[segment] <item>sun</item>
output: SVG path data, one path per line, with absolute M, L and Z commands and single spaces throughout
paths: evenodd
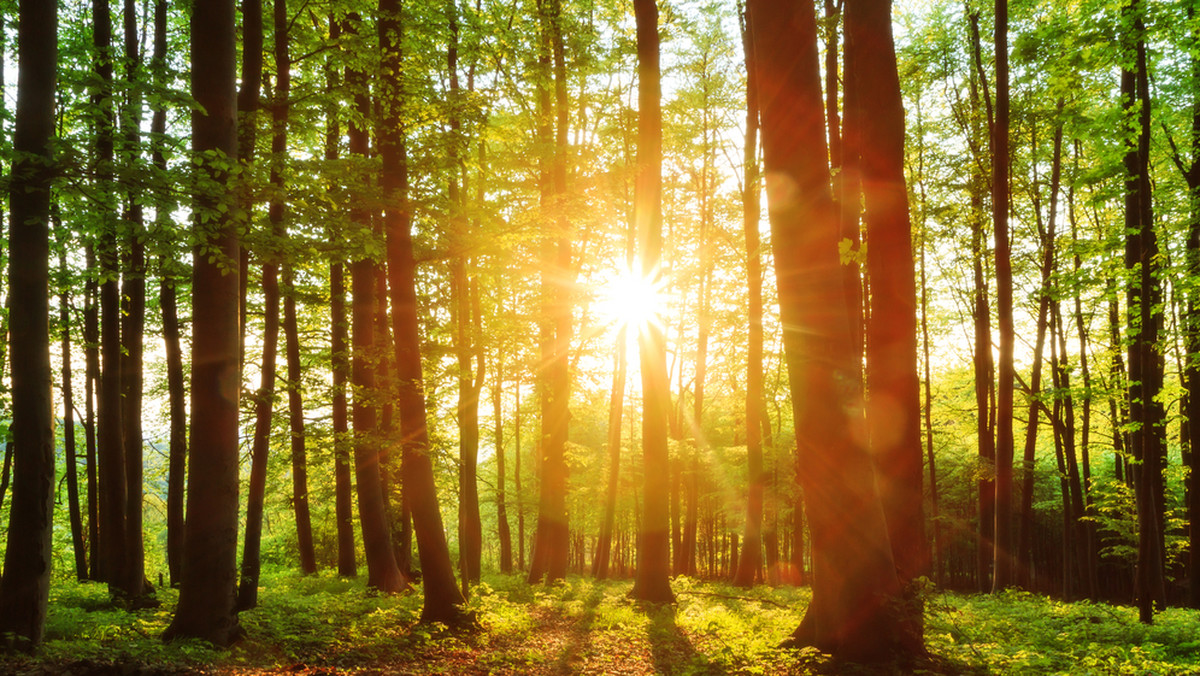
M 661 324 L 666 308 L 665 282 L 660 274 L 643 275 L 640 271 L 640 264 L 635 260 L 632 265 L 622 266 L 597 284 L 597 301 L 599 314 L 606 319 L 606 323 L 613 323 L 621 327 L 630 327 L 640 331 L 652 323 Z

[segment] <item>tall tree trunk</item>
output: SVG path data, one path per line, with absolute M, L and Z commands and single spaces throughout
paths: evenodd
M 379 361 L 376 319 L 378 307 L 376 283 L 378 263 L 363 250 L 355 252 L 357 258 L 350 265 L 352 299 L 351 306 L 351 381 L 355 393 L 352 409 L 353 437 L 356 487 L 360 523 L 368 571 L 367 585 L 385 593 L 394 593 L 404 589 L 410 584 L 397 565 L 392 547 L 380 470 L 383 440 L 378 429 L 379 409 L 384 398 L 376 382 L 376 365 Z M 349 131 L 349 152 L 353 158 L 367 158 L 369 133 L 365 126 L 372 114 L 366 77 L 362 71 L 348 70 L 345 78 L 353 93 L 357 116 L 351 120 Z M 356 206 L 351 213 L 351 220 L 358 237 L 374 238 L 367 208 Z M 345 34 L 356 35 L 362 20 L 355 13 L 348 17 Z
M 1008 17 L 1007 0 L 997 0 L 994 38 L 996 77 L 995 120 L 992 131 L 992 209 L 995 252 L 996 293 L 999 334 L 997 377 L 995 481 L 995 538 L 993 572 L 993 591 L 1001 590 L 1014 584 L 1014 563 L 1012 513 L 1014 383 L 1015 379 L 1011 254 L 1008 222 L 1009 206 L 1009 132 Z
M 391 298 L 396 374 L 398 385 L 395 401 L 400 416 L 402 445 L 402 481 L 416 536 L 421 564 L 424 602 L 421 618 L 423 622 L 442 622 L 451 626 L 467 623 L 471 618 L 461 609 L 464 599 L 457 585 L 441 518 L 434 479 L 426 418 L 417 308 L 415 268 L 408 197 L 407 161 L 401 110 L 404 94 L 400 77 L 384 78 L 379 99 L 384 132 L 380 138 L 381 186 L 388 205 L 383 217 L 387 240 L 389 286 Z M 384 71 L 396 75 L 403 72 L 401 18 L 399 1 L 381 0 L 379 32 Z
M 160 283 L 160 304 L 165 353 L 167 362 L 168 396 L 170 416 L 167 504 L 167 560 L 171 586 L 176 586 L 181 582 L 184 534 L 185 530 L 184 509 L 187 454 L 187 424 L 180 330 L 178 318 L 175 280 L 163 274 Z
M 568 528 L 566 504 L 568 472 L 565 458 L 569 419 L 570 369 L 568 358 L 572 327 L 570 286 L 573 278 L 568 224 L 561 207 L 556 206 L 557 215 L 550 218 L 542 244 L 543 267 L 542 284 L 548 296 L 542 339 L 545 378 L 542 419 L 539 508 L 534 553 L 529 576 L 530 582 L 565 578 L 568 560 Z M 542 201 L 544 208 L 566 197 L 567 111 L 565 63 L 560 0 L 538 0 L 542 34 L 543 68 L 548 82 L 552 71 L 554 87 L 554 150 L 547 169 L 542 170 Z M 542 86 L 539 105 L 543 120 L 541 134 L 549 141 L 551 108 L 549 88 Z M 669 468 L 663 468 L 662 476 L 669 476 Z
M 294 271 L 290 263 L 285 263 L 283 269 L 284 330 L 286 347 L 292 480 L 292 500 L 296 523 L 299 559 L 301 572 L 307 575 L 317 573 L 317 564 L 312 530 L 308 490 L 308 471 L 302 388 L 302 373 L 294 280 Z
M 917 166 L 920 224 L 918 228 L 920 233 L 919 268 L 921 293 L 920 300 L 920 323 L 923 375 L 923 408 L 926 458 L 928 463 L 932 534 L 932 547 L 930 551 L 930 563 L 934 580 L 940 586 L 944 584 L 940 509 L 932 412 L 932 396 L 929 324 L 929 293 L 927 277 L 927 241 L 929 237 L 929 228 L 927 220 L 928 204 L 926 190 L 925 145 L 920 143 L 917 150 Z M 925 129 L 919 99 L 915 110 L 919 134 Z
M 611 556 L 613 534 L 616 523 L 616 511 L 619 486 L 621 431 L 627 373 L 627 326 L 622 326 L 618 332 L 614 349 L 615 366 L 610 394 L 607 439 L 609 462 L 608 480 L 605 495 L 604 511 L 592 571 L 593 576 L 599 579 L 607 579 L 610 575 L 609 567 Z
M 503 574 L 513 573 L 512 538 L 508 516 L 506 496 L 507 473 L 505 462 L 505 452 L 503 406 L 504 362 L 503 348 L 497 347 L 495 378 L 492 394 L 493 398 L 494 440 L 497 466 L 496 493 L 497 524 L 500 549 L 500 569 Z
M 357 573 L 354 535 L 351 475 L 351 457 L 346 395 L 349 367 L 346 320 L 343 263 L 331 263 L 331 342 L 333 391 L 332 410 L 334 433 L 335 513 L 337 524 L 338 558 L 338 573 L 342 576 L 354 577 Z
M 1055 268 L 1058 178 L 1060 167 L 1062 125 L 1056 126 L 1051 187 L 1050 205 L 1047 228 L 1042 233 L 1040 206 L 1036 217 L 1041 235 L 1041 270 L 1036 335 L 1029 385 L 1029 410 L 1022 459 L 1022 486 L 1019 510 L 1017 546 L 1014 554 L 1019 567 L 1015 582 L 1029 587 L 1033 565 L 1032 540 L 1034 527 L 1033 494 L 1035 474 L 1035 456 L 1039 414 L 1044 402 L 1040 401 L 1044 349 L 1052 291 L 1051 276 Z M 1058 105 L 1061 111 L 1062 102 L 1061 98 Z M 1035 192 L 1035 205 L 1038 198 Z
M 990 570 L 994 561 L 995 490 L 994 471 L 996 455 L 996 441 L 993 410 L 990 399 L 995 375 L 992 355 L 991 322 L 984 262 L 986 251 L 984 240 L 986 227 L 983 211 L 983 196 L 986 189 L 982 153 L 976 151 L 970 179 L 970 210 L 972 226 L 972 249 L 974 273 L 974 383 L 977 417 L 978 454 L 981 467 L 977 487 L 979 508 L 976 577 L 978 589 L 982 591 L 992 588 Z M 993 113 L 982 61 L 978 10 L 971 12 L 969 18 L 975 75 L 970 78 L 972 108 L 978 110 L 981 89 L 990 127 L 993 123 Z M 977 125 L 972 125 L 972 135 L 978 134 Z
M 279 324 L 278 264 L 272 261 L 262 267 L 262 288 L 264 300 L 264 321 L 260 386 L 255 395 L 255 424 L 251 455 L 251 470 L 247 496 L 246 521 L 241 568 L 241 578 L 238 591 L 238 610 L 248 610 L 256 607 L 260 567 L 260 551 L 267 467 L 275 390 L 277 348 Z
M 215 187 L 198 195 L 194 211 L 196 242 L 193 258 L 193 326 L 204 327 L 192 339 L 191 422 L 189 447 L 194 449 L 189 462 L 183 575 L 175 615 L 164 635 L 169 638 L 198 638 L 226 646 L 240 636 L 235 604 L 239 455 L 238 451 L 239 345 L 239 277 L 236 263 L 239 259 L 237 224 L 231 217 L 230 178 L 226 164 L 237 159 L 235 88 L 235 27 L 233 2 L 227 2 L 196 3 L 191 16 L 191 92 L 200 105 L 192 111 L 192 140 L 203 182 Z M 204 153 L 216 154 L 220 159 L 208 159 Z
M 448 151 L 451 174 L 447 192 L 451 233 L 456 251 L 451 262 L 451 288 L 455 329 L 456 356 L 458 368 L 459 486 L 459 516 L 460 562 L 465 594 L 466 584 L 479 582 L 482 546 L 482 528 L 479 510 L 477 469 L 479 444 L 478 408 L 484 373 L 482 350 L 474 343 L 482 338 L 482 333 L 475 330 L 478 319 L 478 292 L 475 280 L 469 277 L 471 243 L 463 193 L 458 180 L 463 171 L 462 158 L 466 145 L 462 135 L 459 110 L 461 93 L 458 74 L 458 21 L 456 0 L 449 0 L 447 9 L 449 22 L 450 43 L 447 51 L 450 105 L 450 139 Z M 477 358 L 479 367 L 473 370 L 472 363 Z
M 82 518 L 80 507 L 75 432 L 74 393 L 72 379 L 72 371 L 70 299 L 66 255 L 67 241 L 62 241 L 58 256 L 61 288 L 59 292 L 60 300 L 59 314 L 61 337 L 61 392 L 63 403 L 63 438 L 69 515 L 76 579 L 81 582 L 86 581 L 88 577 Z M 61 228 L 55 213 L 51 217 L 55 222 L 55 228 Z
M 264 42 L 264 36 L 262 0 L 241 0 L 242 28 L 242 49 L 240 87 L 237 92 L 237 133 L 238 155 L 244 170 L 248 170 L 254 158 L 258 125 L 257 121 L 262 85 Z M 238 259 L 239 281 L 239 359 L 244 360 L 244 346 L 246 326 L 250 254 L 243 246 L 240 250 Z M 239 203 L 245 217 L 249 217 L 254 205 L 254 198 L 248 181 L 239 181 L 237 186 Z
M 521 417 L 520 394 L 521 382 L 519 376 L 514 388 L 515 398 L 514 444 L 515 448 L 514 459 L 514 488 L 516 496 L 518 529 L 518 570 L 524 570 L 526 565 L 525 549 L 524 496 L 522 491 L 521 470 Z
M 297 532 L 298 552 L 302 574 L 314 574 L 317 568 L 308 499 L 307 464 L 303 410 L 299 336 L 297 323 L 293 265 L 286 256 L 282 266 L 283 324 L 287 370 L 287 385 L 292 476 L 292 500 Z M 274 164 L 271 179 L 279 197 L 272 202 L 270 216 L 273 234 L 281 240 L 278 245 L 282 246 L 286 237 L 286 206 L 282 196 L 286 194 L 282 163 L 287 154 L 288 129 L 290 114 L 290 72 L 292 63 L 289 51 L 289 21 L 285 0 L 277 0 L 274 8 L 275 60 L 278 73 L 275 105 L 273 109 L 273 128 L 272 151 Z
M 51 564 L 51 543 L 54 490 L 54 441 L 49 350 L 49 231 L 50 189 L 55 170 L 51 148 L 55 117 L 57 53 L 57 8 L 54 3 L 20 0 L 18 17 L 18 89 L 13 148 L 16 153 L 12 168 L 9 199 L 10 210 L 8 288 L 11 307 L 23 310 L 12 313 L 9 329 L 12 387 L 13 499 L 10 507 L 3 576 L 0 582 L 0 632 L 8 645 L 31 651 L 42 640 L 48 604 Z
M 1189 564 L 1188 569 L 1188 606 L 1200 609 L 1200 292 L 1194 290 L 1188 294 L 1185 318 L 1186 362 L 1184 377 L 1187 407 L 1185 412 L 1190 450 L 1188 461 L 1190 485 L 1186 495 L 1188 521 Z M 1200 52 L 1200 34 L 1196 29 L 1196 6 L 1187 4 L 1187 20 L 1193 27 L 1190 37 L 1190 75 L 1192 86 L 1192 120 L 1190 132 L 1190 161 L 1187 165 L 1175 149 L 1175 161 L 1187 184 L 1189 192 L 1188 235 L 1186 251 L 1186 264 L 1189 277 L 1200 278 Z
M 1134 424 L 1130 442 L 1134 459 L 1141 462 L 1134 469 L 1138 527 L 1138 558 L 1135 591 L 1140 620 L 1146 624 L 1152 622 L 1154 603 L 1165 604 L 1161 519 L 1163 507 L 1160 498 L 1165 451 L 1162 406 L 1158 399 L 1163 379 L 1163 363 L 1156 349 L 1161 321 L 1158 311 L 1161 298 L 1156 260 L 1159 252 L 1154 226 L 1149 166 L 1150 140 L 1150 99 L 1144 35 L 1144 4 L 1135 0 L 1125 8 L 1131 27 L 1125 47 L 1134 52 L 1134 69 L 1123 68 L 1121 92 L 1126 112 L 1134 121 L 1134 136 L 1125 142 L 1126 197 L 1125 201 L 1126 267 L 1130 274 L 1127 291 L 1132 342 L 1129 347 L 1130 422 Z
M 926 540 L 923 487 L 923 449 L 921 441 L 921 412 L 917 366 L 916 284 L 904 168 L 904 114 L 891 29 L 891 0 L 850 0 L 846 7 L 846 53 L 852 68 L 847 71 L 848 91 L 858 89 L 853 100 L 859 107 L 846 123 L 854 123 L 868 244 L 867 262 L 871 293 L 871 311 L 866 327 L 867 367 L 867 412 L 868 434 L 899 583 L 906 586 L 928 573 L 928 545 Z M 902 613 L 905 648 L 913 654 L 923 653 L 923 607 L 915 589 L 907 588 Z M 872 93 L 868 110 L 866 103 L 866 92 Z
M 99 289 L 97 280 L 99 276 L 94 246 L 89 243 L 86 247 L 86 268 L 84 320 L 85 365 L 86 466 L 88 503 L 88 538 L 89 580 L 101 582 L 106 578 L 105 558 L 100 539 L 100 516 L 98 480 L 97 417 L 96 394 L 100 377 L 99 332 L 99 318 L 98 311 Z
M 838 253 L 840 221 L 831 196 L 829 167 L 826 161 L 815 10 L 811 1 L 797 3 L 762 0 L 749 3 L 759 89 L 765 171 L 786 180 L 788 200 L 775 182 L 768 196 L 780 307 L 801 470 L 800 480 L 806 495 L 815 567 L 814 592 L 804 620 L 788 642 L 792 645 L 812 645 L 851 661 L 890 659 L 907 648 L 893 602 L 901 592 L 869 453 L 854 440 L 864 432 L 846 410 L 856 405 L 836 383 L 857 371 Z
M 122 588 L 131 598 L 138 599 L 146 594 L 143 534 L 143 464 L 142 409 L 146 263 L 144 247 L 145 235 L 143 209 L 135 190 L 130 190 L 125 197 L 126 205 L 123 216 L 126 231 L 121 294 L 121 415 L 126 477 L 125 540 L 127 562 Z M 140 145 L 141 98 L 139 94 L 141 63 L 137 22 L 137 8 L 134 0 L 123 0 L 123 21 L 127 96 L 121 121 L 124 149 L 135 175 L 143 170 Z
M 100 537 L 103 548 L 105 580 L 113 591 L 121 590 L 126 580 L 126 479 L 121 418 L 121 391 L 120 299 L 117 246 L 119 235 L 114 216 L 116 209 L 109 196 L 113 195 L 115 124 L 113 95 L 112 32 L 110 8 L 107 0 L 93 0 L 93 39 L 97 54 L 96 68 L 100 84 L 93 99 L 101 112 L 97 117 L 96 145 L 97 175 L 100 193 L 109 201 L 101 206 L 101 230 L 97 246 L 100 275 L 100 339 L 101 375 L 98 402 L 98 460 L 100 503 Z
M 760 203 L 757 144 L 758 118 L 757 81 L 755 76 L 753 35 L 746 16 L 742 29 L 743 48 L 747 74 L 746 93 L 746 128 L 743 162 L 743 226 L 746 245 L 746 260 L 748 307 L 748 332 L 745 416 L 749 486 L 745 545 L 733 584 L 745 587 L 751 586 L 760 563 L 758 542 L 760 538 L 763 502 L 763 444 L 760 417 L 763 394 L 763 312 L 759 225 Z
M 639 537 L 637 574 L 631 596 L 636 599 L 657 603 L 674 603 L 674 595 L 670 587 L 667 487 L 661 479 L 670 475 L 667 438 L 670 398 L 664 329 L 653 321 L 641 326 L 638 338 L 643 397 L 642 432 L 645 507 Z M 634 206 L 641 264 L 640 274 L 651 284 L 659 281 L 662 244 L 662 134 L 660 54 L 658 11 L 654 0 L 634 0 L 637 41 L 638 80 L 638 142 Z
M 187 425 L 184 377 L 176 289 L 179 279 L 169 256 L 164 256 L 159 263 L 160 286 L 159 301 L 167 373 L 169 424 L 167 511 L 167 559 L 170 585 L 178 585 L 181 581 L 184 532 L 184 510 L 187 444 Z M 152 76 L 157 84 L 164 87 L 167 76 L 167 0 L 155 0 L 153 53 L 151 65 Z M 153 107 L 151 126 L 151 145 L 152 165 L 164 175 L 167 167 L 163 138 L 166 130 L 166 103 L 156 103 Z M 169 227 L 171 202 L 156 204 L 156 228 L 162 231 Z
M 332 384 L 331 413 L 334 436 L 333 447 L 338 574 L 345 577 L 353 577 L 357 575 L 353 520 L 353 491 L 351 477 L 351 464 L 346 392 L 349 370 L 348 346 L 345 301 L 344 264 L 340 259 L 341 254 L 336 254 L 330 265 L 330 304 L 331 378 Z M 341 133 L 337 106 L 330 105 L 326 112 L 325 160 L 332 162 L 338 159 Z M 339 74 L 332 57 L 326 64 L 326 91 L 332 94 L 340 85 Z M 330 16 L 330 40 L 336 42 L 341 38 L 343 21 Z

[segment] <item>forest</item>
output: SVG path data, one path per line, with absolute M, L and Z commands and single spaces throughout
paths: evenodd
M 1190 0 L 337 0 L 0 0 L 0 431 L 4 435 L 0 486 L 0 671 L 39 673 L 1194 673 L 1200 663 L 1200 486 L 1200 244 L 1200 3 Z

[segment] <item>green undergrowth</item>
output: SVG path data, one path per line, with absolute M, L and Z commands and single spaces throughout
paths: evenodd
M 364 589 L 363 581 L 269 571 L 263 577 L 258 607 L 239 616 L 247 637 L 231 650 L 219 650 L 195 641 L 162 642 L 159 637 L 170 620 L 177 593 L 159 589 L 159 608 L 128 611 L 113 605 L 104 586 L 63 581 L 54 585 L 44 644 L 35 657 L 0 657 L 0 673 L 77 673 L 97 664 L 117 669 L 114 673 L 286 673 L 739 674 L 967 673 L 972 674 L 1200 674 L 1200 612 L 1173 608 L 1157 615 L 1153 626 L 1139 624 L 1135 609 L 1087 602 L 1067 603 L 1023 592 L 984 595 L 930 594 L 927 599 L 926 640 L 932 659 L 917 665 L 868 669 L 835 663 L 814 650 L 781 650 L 777 647 L 797 626 L 809 599 L 808 589 L 759 587 L 749 590 L 686 578 L 673 580 L 677 601 L 673 606 L 651 606 L 628 600 L 629 581 L 600 582 L 576 576 L 552 585 L 528 585 L 518 576 L 489 575 L 472 592 L 469 605 L 480 620 L 477 628 L 456 631 L 420 624 L 421 592 L 383 596 Z

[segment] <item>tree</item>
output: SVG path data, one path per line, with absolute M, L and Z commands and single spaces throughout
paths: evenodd
M 388 284 L 391 297 L 397 390 L 395 400 L 400 419 L 403 482 L 406 501 L 410 508 L 419 551 L 424 597 L 422 622 L 441 622 L 451 626 L 470 624 L 474 619 L 461 608 L 464 599 L 457 585 L 439 510 L 426 417 L 417 308 L 415 269 L 408 198 L 408 178 L 401 110 L 403 99 L 402 78 L 402 20 L 398 0 L 381 0 L 379 30 L 382 67 L 380 102 L 383 131 L 380 137 L 381 172 L 380 185 L 389 205 L 383 216 L 388 262 Z
M 668 494 L 662 478 L 670 475 L 667 439 L 670 399 L 664 330 L 655 322 L 648 322 L 640 327 L 638 339 L 643 396 L 642 425 L 645 503 L 639 537 L 637 574 L 631 597 L 655 603 L 674 603 L 674 596 L 669 583 Z M 634 6 L 637 34 L 638 73 L 638 143 L 634 207 L 642 277 L 653 286 L 661 279 L 662 223 L 662 141 L 660 45 L 656 0 L 636 0 Z
M 255 423 L 251 453 L 251 471 L 247 494 L 246 523 L 238 593 L 238 610 L 248 610 L 257 606 L 258 581 L 261 566 L 260 555 L 268 457 L 273 416 L 280 316 L 279 257 L 274 251 L 264 251 L 261 278 L 263 297 L 263 327 L 260 375 L 260 385 L 254 396 Z M 273 4 L 277 79 L 272 107 L 272 135 L 271 184 L 282 192 L 282 174 L 280 166 L 286 146 L 287 105 L 285 100 L 289 94 L 290 64 L 288 58 L 286 0 L 276 0 Z M 272 239 L 280 238 L 284 227 L 282 197 L 276 194 L 269 203 L 269 217 Z M 262 39 L 244 36 L 244 44 L 253 45 Z M 248 164 L 249 158 L 243 157 L 243 163 Z M 243 246 L 243 257 L 249 252 Z M 279 246 L 277 239 L 270 245 Z
M 904 170 L 904 114 L 892 37 L 890 0 L 846 0 L 846 53 L 850 64 L 847 89 L 857 88 L 859 109 L 847 117 L 847 126 L 854 122 L 864 206 L 867 241 L 867 266 L 871 292 L 871 313 L 866 326 L 867 366 L 866 372 L 868 433 L 893 555 L 901 584 L 908 585 L 929 571 L 923 500 L 923 462 L 917 358 L 916 294 L 910 221 Z M 922 652 L 923 610 L 912 589 L 906 591 L 904 639 L 912 642 L 908 649 L 914 654 Z
M 561 0 L 537 0 L 540 41 L 538 88 L 539 136 L 549 148 L 553 128 L 553 150 L 549 157 L 539 157 L 540 205 L 545 219 L 541 247 L 544 314 L 538 325 L 545 372 L 540 388 L 542 429 L 539 444 L 541 485 L 538 504 L 538 519 L 529 577 L 530 582 L 561 580 L 567 572 L 569 530 L 566 505 L 568 474 L 565 458 L 569 421 L 570 376 L 569 351 L 572 329 L 570 281 L 573 276 L 569 223 L 564 211 L 567 188 L 567 89 L 563 44 Z M 551 72 L 554 89 L 554 105 L 550 101 Z
M 96 139 L 96 172 L 102 203 L 99 213 L 101 224 L 97 247 L 100 275 L 100 342 L 101 374 L 98 401 L 99 538 L 102 542 L 103 563 L 100 567 L 102 577 L 114 591 L 123 590 L 129 581 L 126 538 L 126 476 L 121 408 L 120 294 L 117 244 L 119 237 L 115 216 L 117 208 L 110 198 L 115 194 L 114 167 L 115 117 L 113 95 L 113 60 L 111 16 L 108 0 L 96 0 L 93 4 L 93 35 L 98 83 L 93 99 L 98 108 Z
M 355 257 L 350 264 L 351 290 L 351 366 L 350 381 L 354 388 L 352 415 L 356 488 L 360 523 L 368 572 L 367 585 L 385 593 L 395 593 L 407 588 L 410 582 L 398 567 L 392 548 L 380 471 L 383 439 L 378 426 L 379 409 L 383 403 L 375 377 L 381 344 L 376 325 L 377 299 L 376 290 L 377 262 L 364 246 L 354 253 Z M 363 158 L 367 157 L 369 134 L 367 127 L 371 108 L 365 73 L 360 70 L 347 70 L 346 81 L 353 91 L 356 116 L 350 123 L 348 149 L 352 157 Z M 369 239 L 376 237 L 368 210 L 359 204 L 351 208 L 350 220 L 353 224 L 355 237 Z M 357 34 L 361 19 L 353 13 L 347 19 L 345 34 Z
M 192 342 L 190 457 L 188 472 L 186 529 L 179 601 L 165 638 L 200 638 L 218 645 L 229 645 L 240 636 L 235 600 L 238 509 L 239 284 L 238 265 L 239 250 L 236 224 L 230 214 L 229 187 L 231 163 L 237 160 L 235 85 L 235 28 L 233 0 L 196 4 L 191 15 L 191 90 L 200 106 L 192 111 L 192 148 L 200 164 L 201 189 L 195 202 L 195 236 L 192 290 L 194 326 L 205 328 L 195 332 Z
M 1162 318 L 1159 309 L 1161 294 L 1157 261 L 1159 248 L 1155 231 L 1149 168 L 1151 104 L 1145 40 L 1144 7 L 1140 0 L 1134 0 L 1124 10 L 1130 33 L 1125 36 L 1127 49 L 1133 52 L 1133 68 L 1122 67 L 1121 92 L 1125 112 L 1131 119 L 1130 137 L 1125 142 L 1124 168 L 1126 173 L 1124 222 L 1125 226 L 1125 264 L 1128 275 L 1126 291 L 1131 339 L 1128 350 L 1129 374 L 1129 419 L 1132 424 L 1131 443 L 1134 459 L 1141 462 L 1134 469 L 1138 532 L 1135 592 L 1140 621 L 1152 622 L 1154 604 L 1165 605 L 1162 518 L 1162 469 L 1166 454 L 1164 439 L 1164 414 L 1159 396 L 1163 383 L 1163 365 L 1161 353 L 1156 349 Z
M 890 659 L 911 650 L 893 604 L 900 590 L 871 458 L 855 437 L 861 439 L 860 423 L 846 413 L 856 405 L 838 381 L 857 371 L 838 253 L 839 221 L 832 199 L 824 133 L 817 50 L 815 9 L 810 1 L 795 3 L 761 0 L 747 4 L 755 43 L 755 68 L 758 79 L 762 137 L 770 219 L 785 350 L 798 447 L 801 486 L 805 492 L 814 563 L 813 600 L 789 645 L 812 645 L 845 659 L 856 661 Z
M 88 577 L 82 518 L 80 510 L 75 429 L 74 395 L 71 362 L 71 346 L 70 295 L 67 282 L 66 243 L 63 242 L 58 252 L 60 279 L 59 306 L 60 339 L 62 362 L 61 372 L 63 411 L 63 438 L 68 496 L 68 507 L 77 581 L 86 581 Z M 57 222 L 56 214 L 52 214 L 52 218 Z
M 51 543 L 54 490 L 54 443 L 49 346 L 49 245 L 50 189 L 56 171 L 51 147 L 55 122 L 56 71 L 58 61 L 57 6 L 35 0 L 20 0 L 18 20 L 18 95 L 14 134 L 14 158 L 9 195 L 10 215 L 8 281 L 11 304 L 23 309 L 10 317 L 10 343 L 13 409 L 12 439 L 15 457 L 3 576 L 0 582 L 0 632 L 6 644 L 29 650 L 41 643 L 47 610 L 51 572 Z
M 170 424 L 167 506 L 167 560 L 171 585 L 178 585 L 181 580 L 184 533 L 184 513 L 187 443 L 187 424 L 181 342 L 177 302 L 177 287 L 181 275 L 170 266 L 171 257 L 165 254 L 160 261 L 160 278 L 159 301 L 167 371 Z M 154 48 L 151 65 L 154 78 L 165 88 L 164 81 L 167 76 L 167 29 L 167 0 L 156 0 L 154 8 Z M 166 129 L 166 102 L 154 106 L 151 125 L 152 163 L 158 171 L 165 173 L 167 166 L 164 138 Z M 156 221 L 162 226 L 168 219 L 169 203 L 161 203 L 157 205 Z
M 1014 381 L 1014 326 L 1012 303 L 1012 289 L 1011 249 L 1008 223 L 1009 209 L 1009 91 L 1007 31 L 1008 27 L 1007 0 L 996 0 L 995 35 L 996 82 L 995 113 L 992 131 L 992 205 L 999 342 L 997 371 L 995 472 L 995 506 L 993 591 L 1001 590 L 1013 584 L 1012 510 Z
M 758 542 L 762 526 L 763 476 L 761 408 L 763 400 L 763 313 L 759 226 L 761 187 L 758 180 L 758 94 L 753 59 L 754 45 L 747 10 L 743 28 L 743 43 L 747 69 L 746 100 L 746 126 L 743 187 L 743 218 L 745 239 L 748 304 L 748 332 L 745 419 L 746 423 L 749 488 L 745 542 L 734 583 L 746 587 L 752 586 L 760 562 Z

